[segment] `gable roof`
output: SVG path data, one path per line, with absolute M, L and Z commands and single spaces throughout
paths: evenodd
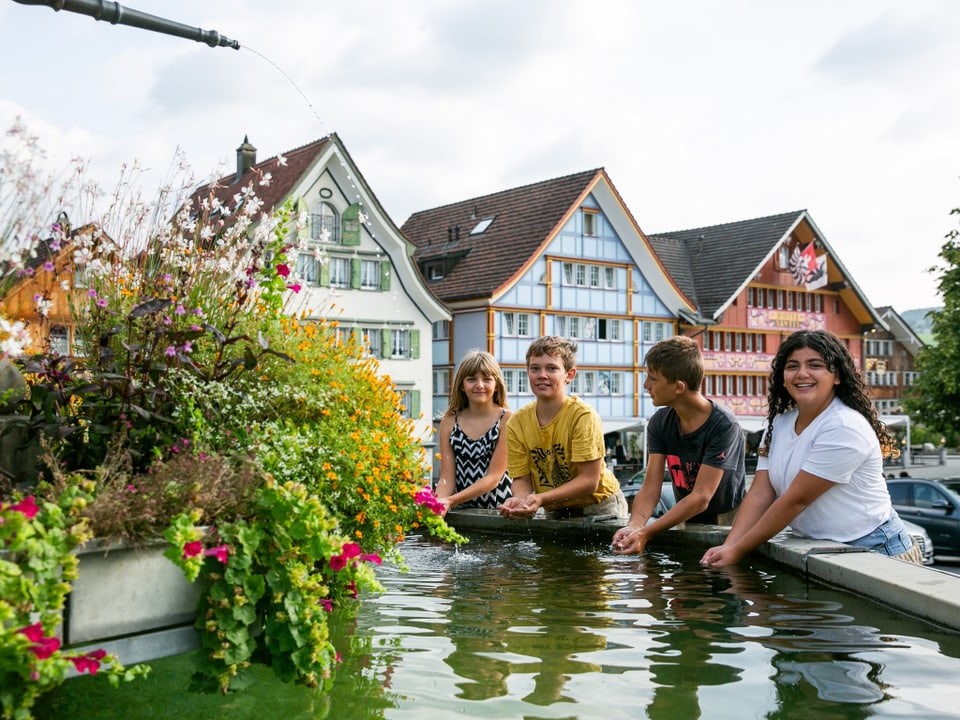
M 804 211 L 794 211 L 771 216 L 698 228 L 648 235 L 649 241 L 683 292 L 695 301 L 702 315 L 715 319 L 730 300 L 737 295 L 745 280 L 751 278 L 774 250 L 790 233 L 798 223 Z
M 924 341 L 917 335 L 913 329 L 893 307 L 889 306 L 882 306 L 877 308 L 877 311 L 886 322 L 889 330 L 894 337 L 894 339 L 910 351 L 911 355 L 916 356 L 925 345 Z
M 413 247 L 384 209 L 354 162 L 342 141 L 335 132 L 330 135 L 251 165 L 238 179 L 236 172 L 213 183 L 199 188 L 192 195 L 195 208 L 198 201 L 212 194 L 228 207 L 234 207 L 233 196 L 251 182 L 257 197 L 262 203 L 261 211 L 268 213 L 278 208 L 291 196 L 297 197 L 305 193 L 311 181 L 322 171 L 329 171 L 341 188 L 348 188 L 355 197 L 350 201 L 359 201 L 367 218 L 363 224 L 368 233 L 390 258 L 396 271 L 396 279 L 426 319 L 431 322 L 449 318 L 449 313 L 426 287 L 412 261 Z M 246 139 L 238 152 L 245 149 L 256 152 Z M 262 182 L 269 173 L 270 183 Z
M 202 186 L 195 191 L 192 196 L 195 206 L 197 200 L 205 197 L 212 192 L 225 205 L 239 189 L 252 182 L 265 212 L 270 212 L 279 207 L 288 196 L 291 191 L 318 159 L 322 151 L 330 144 L 340 142 L 335 133 L 328 136 L 254 164 L 238 178 L 235 173 L 223 176 L 213 183 Z M 260 180 L 269 174 L 271 178 L 269 184 L 260 185 Z M 245 137 L 244 144 L 248 144 Z
M 412 214 L 400 228 L 416 247 L 413 260 L 420 266 L 426 261 L 457 255 L 460 261 L 441 279 L 429 283 L 430 290 L 446 303 L 493 297 L 531 259 L 565 219 L 569 210 L 576 205 L 603 170 L 594 169 L 469 199 Z M 494 219 L 482 233 L 470 234 L 480 221 L 489 218 Z
M 806 210 L 799 210 L 774 215 L 710 226 L 648 235 L 650 243 L 684 294 L 695 301 L 701 316 L 717 321 L 733 301 L 747 286 L 781 245 L 801 223 L 806 223 L 813 235 L 826 251 L 829 257 L 828 272 L 843 278 L 847 302 L 863 324 L 873 323 L 885 328 L 885 323 L 857 285 Z

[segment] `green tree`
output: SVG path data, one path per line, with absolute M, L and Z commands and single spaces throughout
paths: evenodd
M 945 237 L 946 241 L 939 252 L 940 264 L 929 269 L 939 277 L 938 288 L 943 301 L 943 309 L 931 314 L 933 342 L 922 349 L 917 356 L 916 367 L 920 374 L 906 402 L 906 410 L 917 420 L 936 433 L 944 434 L 951 433 L 960 426 L 960 230 L 954 228 Z M 960 216 L 960 208 L 953 208 L 951 215 Z

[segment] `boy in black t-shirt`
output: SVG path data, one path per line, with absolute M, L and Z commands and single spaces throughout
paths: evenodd
M 657 343 L 646 355 L 647 375 L 644 386 L 658 410 L 648 422 L 646 430 L 648 462 L 643 484 L 634 499 L 629 523 L 614 534 L 612 542 L 613 551 L 618 554 L 640 554 L 651 537 L 683 522 L 730 525 L 744 494 L 745 474 L 745 435 L 730 410 L 713 402 L 702 395 L 700 389 L 704 373 L 702 356 L 696 340 L 683 336 L 675 336 Z M 646 524 L 660 497 L 660 489 L 668 469 L 677 504 L 656 521 Z

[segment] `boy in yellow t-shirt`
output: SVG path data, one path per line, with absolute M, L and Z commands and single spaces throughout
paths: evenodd
M 507 425 L 508 473 L 513 479 L 512 488 L 513 496 L 497 508 L 502 516 L 515 519 L 530 519 L 542 506 L 550 519 L 589 515 L 625 518 L 628 514 L 627 503 L 614 475 L 604 464 L 605 449 L 600 418 L 594 409 L 580 399 L 566 396 L 566 388 L 576 375 L 576 342 L 558 337 L 546 336 L 533 341 L 526 353 L 526 366 L 530 387 L 537 399 L 514 413 Z

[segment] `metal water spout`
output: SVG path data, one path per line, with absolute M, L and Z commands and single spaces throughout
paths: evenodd
M 205 30 L 197 27 L 193 27 L 126 7 L 118 3 L 107 0 L 13 0 L 21 4 L 47 6 L 56 11 L 64 10 L 90 16 L 99 21 L 104 20 L 114 24 L 121 24 L 202 42 L 212 47 L 230 47 L 234 49 L 240 49 L 239 42 L 226 37 L 214 30 Z

